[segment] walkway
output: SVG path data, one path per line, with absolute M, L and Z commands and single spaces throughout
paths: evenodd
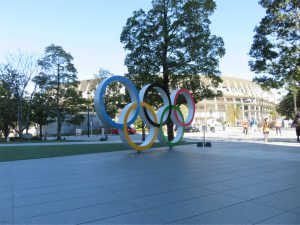
M 202 148 L 181 146 L 169 151 L 165 148 L 156 149 L 138 155 L 131 151 L 116 152 L 10 162 L 0 163 L 0 224 L 168 224 L 277 224 L 300 224 L 300 148 L 265 144 L 219 142 L 213 144 L 213 148 Z

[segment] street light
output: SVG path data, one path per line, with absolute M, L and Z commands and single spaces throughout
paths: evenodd
M 88 105 L 87 112 L 87 121 L 88 135 L 89 138 L 90 134 L 90 117 L 89 113 L 90 109 L 89 110 L 90 105 L 89 98 L 89 91 L 87 90 Z

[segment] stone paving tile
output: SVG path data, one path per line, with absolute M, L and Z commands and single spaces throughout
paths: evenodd
M 296 174 L 288 176 L 273 180 L 275 182 L 286 184 L 292 185 L 294 186 L 298 186 L 299 188 L 300 184 L 299 174 L 300 174 L 299 172 L 298 174 Z
M 295 224 L 299 225 L 300 223 L 300 215 L 296 215 L 291 213 L 286 212 L 288 213 L 284 213 L 277 216 L 275 216 L 269 219 L 261 221 L 258 223 L 256 224 L 273 224 L 271 225 L 278 224 Z
M 300 207 L 300 189 L 298 188 L 292 188 L 294 189 L 290 189 L 283 191 L 282 191 L 266 196 L 256 199 L 255 202 L 266 205 L 274 207 L 280 209 L 288 211 L 297 207 Z
M 130 202 L 142 209 L 154 208 L 155 207 L 178 202 L 192 199 L 213 194 L 216 193 L 201 188 L 195 187 L 191 188 L 187 188 L 179 190 L 162 193 L 133 199 L 129 199 Z
M 69 191 L 64 191 L 60 192 L 50 193 L 39 195 L 30 196 L 14 198 L 14 207 L 18 207 L 30 205 L 38 204 L 57 201 L 67 199 L 71 199 L 76 198 L 93 195 L 101 195 L 107 193 L 107 190 L 103 189 L 99 187 L 90 187 L 92 188 L 77 189 Z
M 13 191 L 14 197 L 19 198 L 17 197 L 22 197 L 38 195 L 46 194 L 51 193 L 66 191 L 70 191 L 78 189 L 91 188 L 97 188 L 98 186 L 99 190 L 101 187 L 96 185 L 96 184 L 90 182 L 82 181 L 84 182 L 76 183 L 74 185 L 74 183 L 56 186 L 50 186 L 41 188 L 29 189 L 21 190 L 23 189 L 15 190 Z
M 282 178 L 295 174 L 295 172 L 292 172 L 288 170 L 282 170 L 278 171 L 279 170 L 265 173 L 252 176 L 250 177 L 252 177 L 265 180 L 274 180 Z
M 112 203 L 93 206 L 78 209 L 57 213 L 53 213 L 41 216 L 36 216 L 34 217 L 15 220 L 15 224 L 77 224 L 86 223 L 90 221 L 93 221 L 107 218 L 124 214 L 132 212 L 137 211 L 137 208 L 130 204 L 124 201 L 119 201 L 121 202 L 116 202 Z
M 218 182 L 206 185 L 200 186 L 209 190 L 220 192 L 237 189 L 243 187 L 260 183 L 264 182 L 263 181 L 258 179 L 247 177 L 239 177 L 241 178 L 237 178 L 220 182 Z
M 101 185 L 102 185 L 106 188 L 113 191 L 121 191 L 139 188 L 142 187 L 153 185 L 158 185 L 162 183 L 165 183 L 172 182 L 172 180 L 165 179 L 165 178 L 158 177 L 152 178 L 154 177 L 148 178 L 142 177 L 144 178 L 141 178 L 129 181 L 123 182 L 119 182 L 112 184 L 106 185 L 102 183 Z
M 162 224 L 163 222 L 154 216 L 150 215 L 145 212 L 141 211 L 143 212 L 138 212 L 130 213 L 118 216 L 108 218 L 108 219 L 99 220 L 93 221 L 86 223 L 84 223 L 84 225 L 93 224 L 149 224 Z
M 142 173 L 137 174 L 133 173 L 133 174 L 129 172 L 129 173 L 121 175 L 119 174 L 111 174 L 107 175 L 107 173 L 105 176 L 97 174 L 94 175 L 91 180 L 97 182 L 98 184 L 105 185 L 113 185 L 119 183 L 126 182 L 130 182 L 143 179 L 151 179 L 155 177 L 147 174 L 140 174 Z M 90 174 L 86 176 L 91 176 L 91 174 Z
M 30 184 L 39 183 L 48 182 L 65 179 L 68 180 L 72 180 L 72 179 L 74 176 L 74 172 L 70 173 L 64 173 L 64 171 L 61 171 L 61 173 L 56 175 L 57 176 L 51 176 L 41 175 L 38 177 L 30 177 L 30 175 L 25 175 L 27 176 L 20 178 L 15 177 L 17 176 L 12 177 L 14 178 L 13 183 L 15 185 L 20 185 L 20 186 L 24 184 Z
M 90 206 L 103 204 L 113 202 L 119 201 L 122 200 L 118 197 L 112 194 L 112 193 L 107 192 L 105 193 L 90 196 L 86 196 L 79 198 L 62 200 L 51 202 L 41 204 L 37 204 L 28 206 L 18 207 L 14 208 L 14 219 L 18 219 L 37 216 L 64 211 L 75 209 L 82 208 Z
M 15 184 L 13 185 L 13 189 L 16 191 L 20 190 L 33 189 L 43 188 L 47 187 L 58 186 L 64 185 L 73 184 L 79 183 L 83 181 L 83 178 L 78 176 L 79 175 L 72 175 L 74 176 L 69 176 L 58 178 L 54 178 L 46 180 L 36 181 L 38 182 L 32 182 L 20 184 Z
M 4 199 L 11 198 L 13 195 L 13 191 L 11 190 L 7 190 L 5 191 L 1 191 L 0 194 L 0 202 Z
M 229 174 L 218 174 L 220 175 L 212 176 L 208 176 L 210 177 L 204 176 L 204 177 L 202 176 L 190 178 L 189 177 L 187 178 L 183 176 L 176 179 L 173 180 L 179 183 L 183 183 L 186 184 L 190 186 L 202 186 L 208 184 L 224 181 L 229 180 L 236 178 L 237 177 Z
M 300 216 L 300 207 L 297 207 L 289 211 L 296 214 L 299 214 Z
M 217 210 L 211 212 L 174 222 L 174 224 L 252 224 L 279 214 L 284 211 L 276 209 L 270 207 L 264 206 L 250 202 L 244 202 L 242 203 L 230 206 Z
M 132 189 L 127 190 L 123 190 L 115 192 L 118 195 L 124 198 L 131 199 L 131 198 L 135 198 L 152 195 L 160 193 L 162 193 L 177 190 L 179 190 L 187 187 L 187 185 L 183 183 L 179 183 L 172 181 L 170 182 L 165 182 L 161 184 L 151 185 L 145 187 Z
M 238 203 L 243 201 L 240 199 L 221 194 L 215 194 L 198 198 L 185 201 L 164 206 L 154 208 L 145 210 L 151 214 L 158 217 L 158 218 L 167 223 L 171 223 L 171 222 L 197 215 L 214 210 Z
M 227 194 L 248 200 L 268 195 L 281 191 L 289 189 L 291 187 L 290 185 L 272 182 L 267 181 L 262 183 L 261 183 L 233 190 L 231 190 L 223 192 L 223 193 Z
M 12 202 L 12 195 L 10 198 L 6 198 L 0 199 L 0 210 L 3 209 L 11 209 L 13 204 L 12 205 L 13 200 Z
M 13 213 L 12 208 L 8 209 L 1 209 L 0 212 L 0 224 L 11 224 L 13 220 Z
M 0 193 L 5 192 L 11 192 L 12 190 L 12 186 L 14 185 L 10 184 L 4 184 L 4 181 L 3 184 L 0 185 Z M 1 182 L 2 184 L 2 181 Z

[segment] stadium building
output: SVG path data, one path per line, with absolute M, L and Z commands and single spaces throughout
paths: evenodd
M 209 100 L 205 99 L 196 105 L 195 123 L 201 123 L 208 118 L 212 118 L 221 121 L 227 121 L 229 111 L 229 107 L 239 108 L 240 116 L 236 120 L 241 120 L 250 119 L 251 117 L 255 118 L 259 121 L 267 117 L 270 117 L 270 113 L 276 110 L 276 101 L 275 96 L 272 92 L 268 91 L 264 91 L 259 85 L 249 80 L 232 77 L 227 77 L 223 76 L 222 78 L 223 80 L 218 89 L 222 91 L 223 96 Z

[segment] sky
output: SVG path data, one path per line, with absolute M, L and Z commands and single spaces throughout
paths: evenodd
M 78 80 L 91 79 L 100 68 L 104 68 L 115 74 L 122 75 L 127 72 L 124 63 L 126 53 L 120 41 L 120 34 L 128 19 L 135 10 L 143 9 L 147 11 L 151 6 L 151 0 L 8 0 L 0 0 L 0 62 L 4 62 L 7 54 L 14 54 L 19 50 L 27 54 L 42 55 L 45 48 L 51 44 L 60 45 L 74 57 L 74 64 L 78 71 Z M 211 18 L 211 33 L 224 38 L 226 54 L 220 61 L 220 70 L 222 75 L 248 79 L 252 79 L 255 74 L 250 71 L 248 64 L 249 58 L 248 54 L 253 40 L 254 29 L 265 15 L 265 10 L 258 4 L 258 0 L 216 0 L 217 8 Z

